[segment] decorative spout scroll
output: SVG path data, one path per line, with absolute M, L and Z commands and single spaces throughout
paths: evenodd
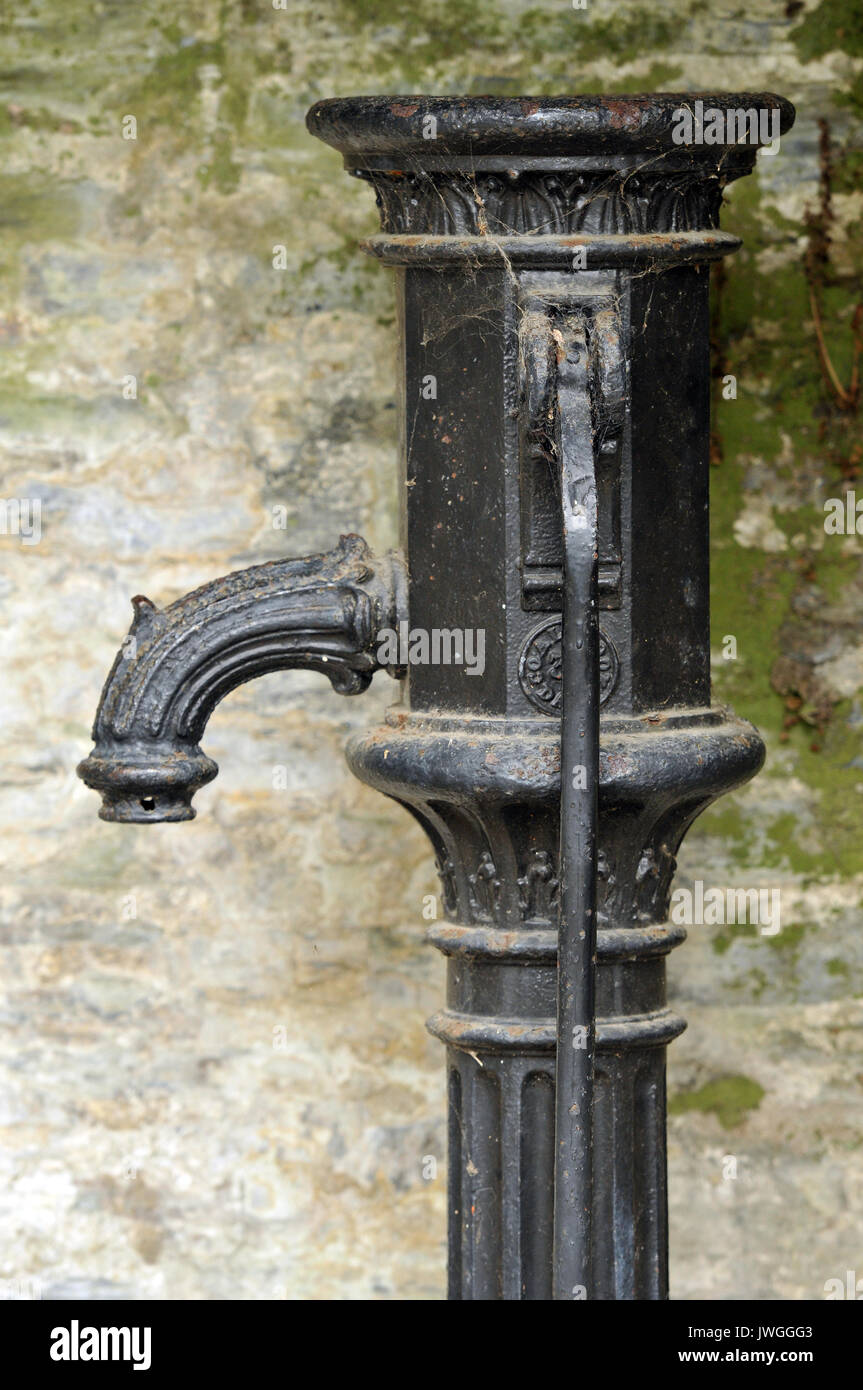
M 329 553 L 259 565 L 210 582 L 160 611 L 145 597 L 133 598 L 134 620 L 105 684 L 93 728 L 94 748 L 77 770 L 86 784 L 103 794 L 102 819 L 141 822 L 193 819 L 192 795 L 218 773 L 217 765 L 198 747 L 209 717 L 221 699 L 240 684 L 276 669 L 303 668 L 322 672 L 340 694 L 358 694 L 367 688 L 376 670 L 383 669 L 377 657 L 377 634 L 406 617 L 404 564 L 398 554 L 376 559 L 360 536 L 348 535 Z

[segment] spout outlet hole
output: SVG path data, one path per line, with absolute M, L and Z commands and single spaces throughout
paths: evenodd
M 140 799 L 140 804 L 143 809 L 148 812 L 155 810 L 156 803 L 154 798 L 150 796 L 145 796 Z

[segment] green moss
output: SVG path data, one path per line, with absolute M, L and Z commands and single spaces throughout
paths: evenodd
M 756 867 L 761 861 L 747 821 L 738 802 L 732 795 L 708 808 L 697 821 L 697 833 L 709 835 L 722 840 L 725 854 L 731 864 L 742 869 Z
M 189 102 L 197 98 L 200 88 L 199 69 L 207 63 L 222 69 L 225 61 L 225 48 L 223 42 L 206 42 L 196 41 L 158 56 L 144 78 L 128 88 L 127 100 L 130 110 L 137 114 L 136 107 L 143 107 L 151 119 L 162 119 L 175 123 L 184 101 Z
M 756 999 L 760 998 L 768 984 L 768 978 L 764 971 L 758 968 L 756 968 L 751 971 L 749 984 L 752 995 Z
M 833 976 L 838 976 L 848 979 L 850 976 L 850 966 L 843 960 L 835 957 L 828 960 L 825 966 L 827 973 Z
M 863 11 L 858 0 L 822 0 L 821 4 L 807 14 L 792 32 L 792 40 L 802 61 L 808 62 L 832 53 L 838 53 L 850 58 L 863 57 Z M 846 88 L 835 91 L 833 97 L 837 105 L 848 108 L 859 117 L 863 117 L 863 73 L 859 72 L 849 80 Z
M 39 176 L 14 174 L 0 176 L 0 226 L 7 249 L 11 240 L 19 241 L 26 248 L 36 242 L 73 240 L 78 231 L 80 222 L 79 206 L 74 185 Z
M 858 0 L 823 0 L 814 10 L 810 11 L 792 33 L 792 40 L 801 58 L 806 62 L 832 52 L 837 51 L 849 57 L 863 57 L 863 13 Z
M 737 637 L 738 660 L 719 664 L 715 671 L 715 694 L 778 741 L 786 711 L 783 699 L 771 688 L 771 672 L 782 649 L 782 624 L 794 620 L 791 602 L 801 578 L 793 537 L 823 530 L 823 511 L 814 481 L 807 486 L 807 477 L 839 486 L 822 462 L 829 453 L 818 427 L 824 419 L 825 397 L 814 336 L 809 328 L 811 310 L 801 254 L 766 275 L 756 262 L 759 249 L 798 240 L 806 228 L 763 208 L 758 178 L 736 183 L 722 217 L 724 228 L 744 238 L 745 249 L 729 260 L 718 313 L 718 337 L 729 371 L 738 378 L 737 400 L 715 402 L 714 421 L 723 443 L 723 461 L 711 474 L 712 595 L 711 620 L 715 646 L 726 633 Z M 809 724 L 797 724 L 786 737 L 795 774 L 812 790 L 816 822 L 810 844 L 799 846 L 799 828 L 790 816 L 770 825 L 762 863 L 803 873 L 863 873 L 863 839 L 858 832 L 861 809 L 859 768 L 847 766 L 859 751 L 859 733 L 846 725 L 847 706 L 840 702 L 822 735 Z M 760 495 L 744 486 L 753 457 L 767 464 L 767 488 L 775 477 L 786 484 L 790 496 L 804 484 L 800 504 L 786 510 L 773 509 L 773 522 L 788 539 L 788 548 L 775 554 L 737 544 L 733 524 Z M 851 367 L 850 317 L 858 290 L 850 281 L 831 284 L 823 300 L 830 355 L 847 381 Z M 826 602 L 840 599 L 859 570 L 859 559 L 827 544 L 807 560 Z M 747 864 L 745 817 L 735 814 L 721 829 L 730 837 L 734 862 Z M 705 828 L 713 832 L 718 823 L 708 817 Z
M 732 923 L 722 927 L 716 935 L 712 937 L 711 944 L 715 953 L 719 955 L 725 954 L 735 940 L 743 938 L 756 939 L 758 935 L 757 925 L 747 923 Z
M 481 0 L 432 0 L 422 8 L 422 26 L 417 25 L 417 10 L 413 0 L 339 0 L 342 24 L 367 43 L 373 41 L 377 73 L 396 68 L 403 90 L 441 90 L 432 78 L 435 71 L 446 70 L 448 90 L 466 90 L 478 94 L 545 94 L 577 90 L 583 94 L 609 86 L 606 80 L 597 84 L 583 68 L 600 60 L 613 60 L 620 66 L 641 61 L 658 70 L 663 83 L 677 76 L 679 70 L 661 62 L 662 54 L 679 42 L 689 14 L 679 12 L 672 18 L 642 8 L 634 12 L 619 11 L 611 18 L 595 18 L 590 7 L 578 12 L 569 5 L 534 7 L 513 15 Z M 624 73 L 613 85 L 619 91 L 656 89 L 642 74 L 634 78 Z M 579 71 L 577 85 L 573 85 L 574 64 Z
M 808 924 L 796 923 L 787 926 L 783 925 L 779 932 L 771 936 L 763 936 L 763 940 L 771 949 L 785 951 L 797 955 L 799 951 L 803 938 L 809 928 Z
M 651 65 L 645 73 L 638 79 L 640 90 L 648 92 L 659 91 L 673 91 L 678 90 L 683 81 L 684 71 L 681 66 L 664 62 L 658 62 Z
M 670 1114 L 677 1115 L 695 1111 L 715 1114 L 723 1128 L 730 1129 L 741 1125 L 748 1112 L 758 1107 L 765 1094 L 763 1087 L 751 1078 L 737 1074 L 730 1074 L 713 1079 L 696 1090 L 680 1092 L 669 1098 L 668 1109 Z
M 823 867 L 823 856 L 803 848 L 800 843 L 800 826 L 798 817 L 789 811 L 773 819 L 766 828 L 766 838 L 760 857 L 762 865 L 766 868 L 790 868 L 793 872 L 802 874 L 816 872 Z
M 685 14 L 671 19 L 648 9 L 634 13 L 619 13 L 608 19 L 589 19 L 589 8 L 583 13 L 572 11 L 551 17 L 547 9 L 528 10 L 518 24 L 532 61 L 542 55 L 546 62 L 560 45 L 567 45 L 581 63 L 613 58 L 623 63 L 646 55 L 657 56 L 679 39 L 685 24 Z
M 215 137 L 205 163 L 199 167 L 198 177 L 202 187 L 206 189 L 214 186 L 220 193 L 227 194 L 233 192 L 239 184 L 243 167 L 234 159 L 232 141 L 228 136 L 220 134 Z
M 841 193 L 853 193 L 859 190 L 863 181 L 863 150 L 846 149 L 843 153 L 843 157 L 834 171 L 834 192 Z
M 819 857 L 820 871 L 849 876 L 863 872 L 863 838 L 860 834 L 860 825 L 863 814 L 863 797 L 857 789 L 860 779 L 860 769 L 848 765 L 854 757 L 860 755 L 860 733 L 847 725 L 847 701 L 838 706 L 820 752 L 813 753 L 809 736 L 805 737 L 799 729 L 792 732 L 790 743 L 797 756 L 796 772 L 814 791 L 818 792 L 818 825 L 823 849 Z
M 783 927 L 775 935 L 764 935 L 754 923 L 729 923 L 718 930 L 711 940 L 712 950 L 719 956 L 724 955 L 736 941 L 747 940 L 753 949 L 760 949 L 762 945 L 774 951 L 782 951 L 787 958 L 786 964 L 792 968 L 796 965 L 804 937 L 809 929 L 808 924 L 796 923 Z M 739 982 L 739 987 L 749 989 L 757 999 L 767 985 L 767 976 L 761 968 L 755 966 L 749 974 L 749 978 Z M 789 977 L 790 984 L 794 977 Z

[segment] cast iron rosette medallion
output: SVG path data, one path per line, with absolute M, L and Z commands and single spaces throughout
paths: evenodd
M 559 616 L 547 620 L 527 638 L 521 652 L 518 671 L 521 687 L 529 701 L 539 710 L 550 715 L 560 714 L 562 695 L 562 624 Z M 619 659 L 611 639 L 600 629 L 599 643 L 600 704 L 604 704 L 613 692 L 619 676 Z

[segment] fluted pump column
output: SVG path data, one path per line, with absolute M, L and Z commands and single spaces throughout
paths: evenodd
M 483 667 L 407 655 L 406 697 L 381 729 L 353 740 L 348 757 L 356 775 L 405 805 L 426 829 L 436 852 L 445 916 L 428 934 L 448 960 L 447 1004 L 428 1025 L 446 1043 L 449 1075 L 450 1297 L 457 1299 L 552 1298 L 556 1003 L 559 909 L 564 562 L 560 465 L 582 449 L 596 482 L 600 731 L 593 1158 L 591 1284 L 558 1297 L 656 1300 L 667 1296 L 665 1047 L 686 1025 L 666 1006 L 665 956 L 686 934 L 666 920 L 676 852 L 687 828 L 705 805 L 758 770 L 764 751 L 755 729 L 711 704 L 708 576 L 709 264 L 740 244 L 718 228 L 723 186 L 752 170 L 759 140 L 789 127 L 794 111 L 778 97 L 748 94 L 564 99 L 355 98 L 318 103 L 307 122 L 376 193 L 383 229 L 365 249 L 396 270 L 400 330 L 403 544 L 407 557 L 410 634 L 483 633 Z M 684 117 L 694 109 L 716 115 L 712 144 Z

